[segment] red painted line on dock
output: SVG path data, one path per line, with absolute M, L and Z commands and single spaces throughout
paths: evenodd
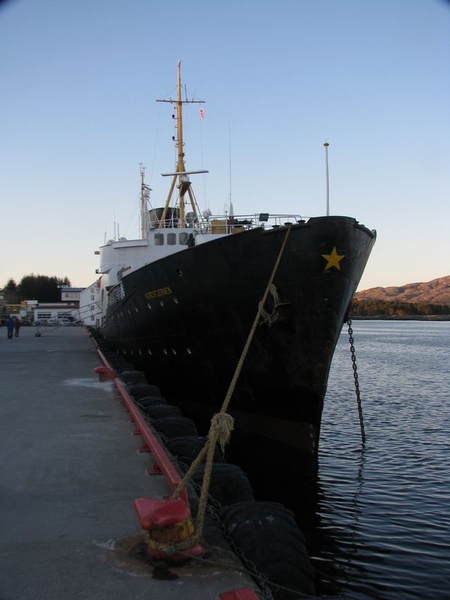
M 181 478 L 177 470 L 167 455 L 163 447 L 146 421 L 133 399 L 129 394 L 122 380 L 114 376 L 114 372 L 104 355 L 93 339 L 99 358 L 103 364 L 113 376 L 112 380 L 125 406 L 137 428 L 133 434 L 140 434 L 145 442 L 140 451 L 151 453 L 159 470 L 164 476 L 168 484 L 171 493 L 176 489 L 181 481 Z M 185 488 L 180 496 L 189 506 L 188 496 Z
M 145 420 L 126 389 L 124 383 L 118 378 L 114 378 L 113 382 L 133 419 L 138 428 L 146 446 L 148 447 L 155 461 L 165 478 L 169 486 L 171 493 L 177 488 L 181 480 L 181 477 L 164 450 L 159 441 Z M 180 496 L 188 505 L 188 499 L 186 489 L 185 488 Z
M 221 600 L 258 600 L 258 596 L 256 594 L 252 589 L 248 588 L 242 588 L 228 592 L 221 593 L 220 596 Z

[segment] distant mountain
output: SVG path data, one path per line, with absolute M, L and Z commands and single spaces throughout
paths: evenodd
M 450 305 L 450 275 L 427 282 L 422 282 L 406 284 L 400 287 L 386 287 L 388 288 L 376 287 L 358 292 L 355 296 L 358 301 L 366 301 L 381 300 L 391 302 L 399 302 Z

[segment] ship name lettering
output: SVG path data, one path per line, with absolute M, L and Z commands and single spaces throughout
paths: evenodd
M 162 287 L 164 288 L 159 288 L 145 293 L 145 297 L 148 299 L 152 299 L 172 294 L 173 293 L 170 287 Z

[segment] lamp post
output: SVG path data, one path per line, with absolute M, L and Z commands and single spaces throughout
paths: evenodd
M 326 179 L 326 215 L 329 216 L 329 178 L 328 157 L 328 151 L 329 143 L 325 142 L 324 144 L 325 152 L 325 157 Z

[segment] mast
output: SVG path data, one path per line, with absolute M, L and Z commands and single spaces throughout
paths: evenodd
M 145 167 L 143 167 L 142 163 L 138 163 L 140 164 L 141 187 L 140 205 L 141 229 L 141 239 L 147 239 L 149 228 L 149 223 L 148 206 L 149 196 L 151 188 L 145 184 Z
M 173 176 L 172 181 L 160 221 L 160 227 L 163 227 L 168 213 L 175 187 L 178 180 L 179 198 L 179 211 L 180 227 L 186 227 L 185 212 L 185 194 L 188 193 L 192 211 L 196 216 L 198 213 L 195 198 L 192 190 L 189 175 L 196 173 L 206 173 L 209 171 L 186 171 L 184 159 L 185 155 L 184 150 L 183 127 L 183 104 L 200 103 L 205 103 L 201 100 L 194 100 L 182 99 L 181 72 L 181 61 L 179 61 L 177 67 L 177 99 L 166 99 L 156 100 L 159 102 L 169 102 L 176 106 L 176 138 L 174 138 L 178 151 L 176 169 L 175 173 L 171 173 L 163 174 L 163 176 Z

